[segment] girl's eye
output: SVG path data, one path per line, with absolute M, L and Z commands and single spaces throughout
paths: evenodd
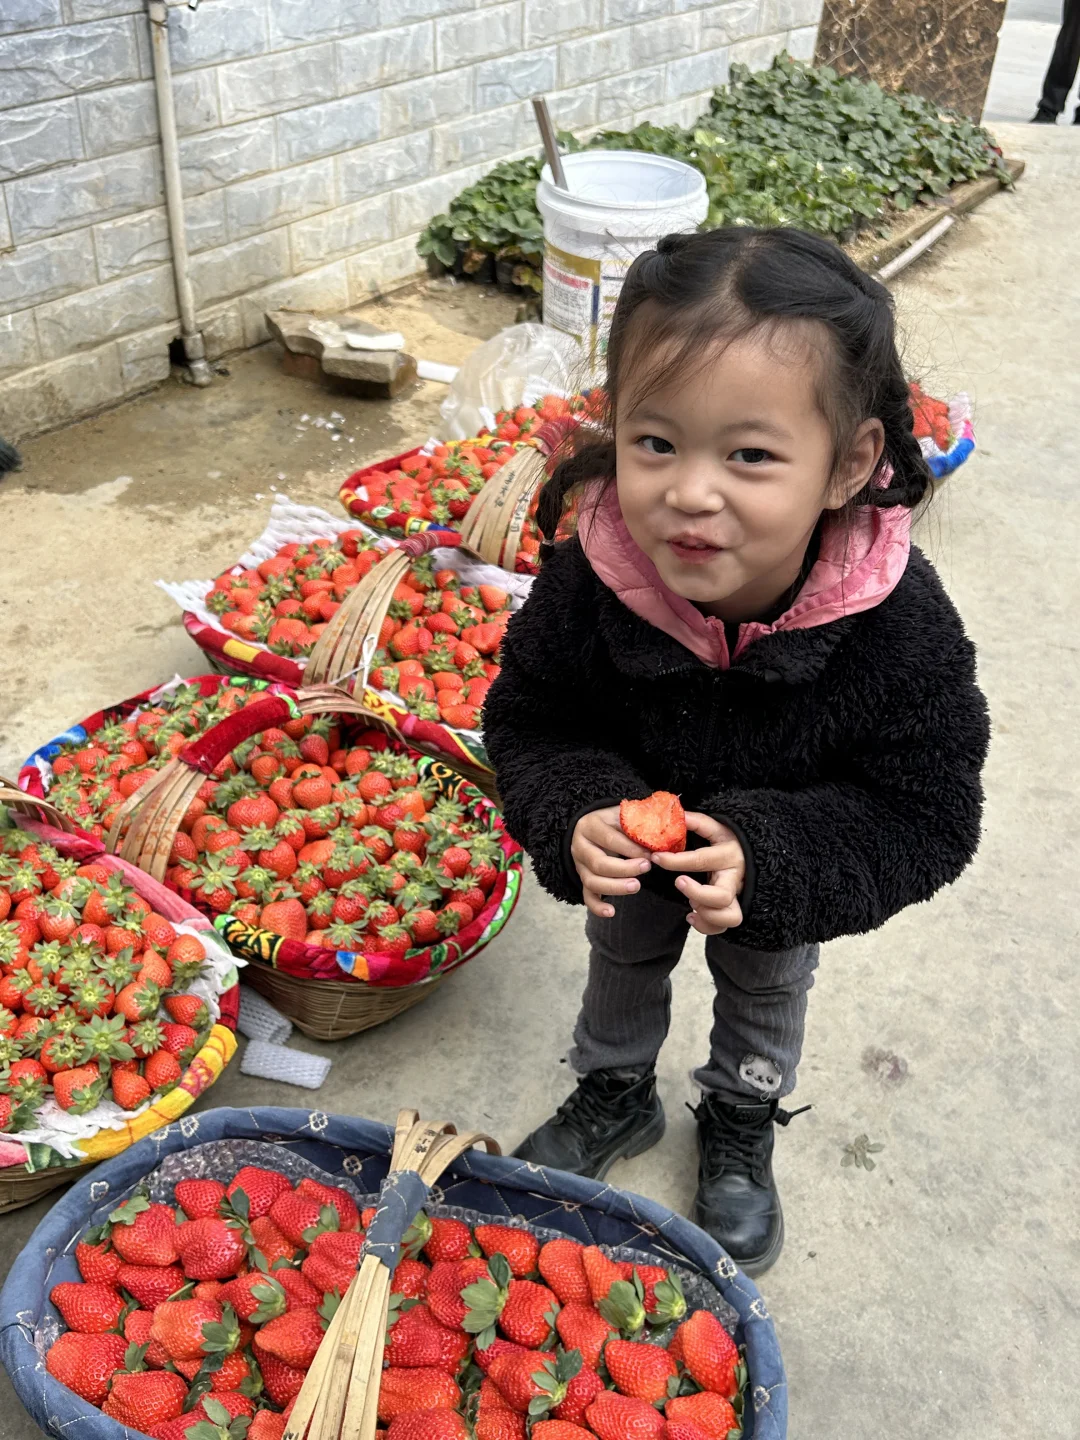
M 759 465 L 772 458 L 770 452 L 756 447 L 744 447 L 732 453 L 731 457 L 735 462 L 753 465 Z
M 658 436 L 647 435 L 640 438 L 637 443 L 649 453 L 658 455 L 674 454 L 675 448 L 671 442 Z

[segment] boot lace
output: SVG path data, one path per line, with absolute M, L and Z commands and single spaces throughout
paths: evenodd
M 775 1122 L 785 1126 L 796 1116 L 812 1108 L 809 1104 L 791 1112 L 778 1108 L 758 1121 L 735 1122 L 732 1113 L 736 1107 L 722 1104 L 705 1095 L 698 1107 L 688 1106 L 702 1127 L 702 1163 L 704 1172 L 710 1180 L 730 1171 L 742 1172 L 759 1180 L 764 1170 L 771 1124 Z
M 577 1087 L 557 1109 L 554 1120 L 583 1139 L 590 1140 L 607 1127 L 626 1118 L 628 1111 L 627 1101 L 629 1096 L 637 1093 L 642 1084 L 641 1080 L 619 1086 L 604 1072 L 589 1072 L 581 1078 Z

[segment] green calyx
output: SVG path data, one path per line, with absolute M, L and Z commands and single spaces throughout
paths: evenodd
M 646 1313 L 647 1322 L 652 1326 L 661 1327 L 671 1323 L 681 1321 L 687 1314 L 687 1304 L 681 1282 L 677 1275 L 669 1274 L 668 1278 L 657 1283 L 654 1288 L 655 1310 Z
M 284 1313 L 287 1307 L 286 1296 L 284 1289 L 280 1282 L 268 1275 L 264 1281 L 253 1287 L 251 1294 L 259 1303 L 257 1308 L 249 1318 L 255 1325 L 262 1325 Z
M 597 1309 L 605 1320 L 624 1335 L 631 1336 L 638 1334 L 646 1323 L 646 1311 L 644 1305 L 644 1288 L 636 1270 L 633 1279 L 629 1281 L 620 1280 L 613 1283 L 606 1298 L 598 1302 Z
M 565 1398 L 569 1382 L 581 1371 L 582 1359 L 580 1351 L 576 1349 L 569 1351 L 560 1351 L 553 1360 L 545 1361 L 531 1377 L 543 1393 L 534 1397 L 529 1403 L 528 1416 L 535 1418 L 541 1417 L 559 1405 Z
M 207 1322 L 202 1327 L 202 1349 L 205 1354 L 224 1356 L 232 1353 L 240 1343 L 241 1333 L 238 1319 L 235 1311 L 230 1305 L 224 1304 L 222 1312 L 222 1320 L 218 1322 Z
M 317 1223 L 306 1228 L 302 1233 L 302 1237 L 306 1245 L 310 1246 L 317 1236 L 322 1233 L 339 1231 L 340 1225 L 340 1218 L 336 1207 L 325 1205 L 320 1208 L 319 1219 Z

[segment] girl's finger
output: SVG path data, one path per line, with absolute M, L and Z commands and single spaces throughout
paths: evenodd
M 614 907 L 604 901 L 598 896 L 585 889 L 583 895 L 586 907 L 591 913 L 599 918 L 608 919 L 614 917 Z
M 573 858 L 579 866 L 583 866 L 594 874 L 606 876 L 610 878 L 624 878 L 642 874 L 649 868 L 647 862 L 634 859 L 621 859 L 609 855 L 603 850 L 585 839 L 579 839 L 572 847 Z
M 737 901 L 728 906 L 717 908 L 702 907 L 691 912 L 689 919 L 692 926 L 704 934 L 716 934 L 738 926 L 742 923 L 742 913 Z
M 694 872 L 734 869 L 743 863 L 741 848 L 726 844 L 677 853 L 657 852 L 651 858 L 660 867 L 671 871 Z
M 696 910 L 709 909 L 725 909 L 735 901 L 735 889 L 733 883 L 701 884 L 685 876 L 680 876 L 676 882 L 677 888 L 690 902 Z
M 687 812 L 685 818 L 687 829 L 692 832 L 711 842 L 734 839 L 734 835 L 727 827 L 710 816 L 697 812 Z
M 579 874 L 582 878 L 583 888 L 598 894 L 623 895 L 636 893 L 640 888 L 639 881 L 635 879 L 615 878 L 606 877 L 587 870 L 579 870 Z
M 649 858 L 649 852 L 634 842 L 617 827 L 604 823 L 582 826 L 583 838 L 609 852 L 631 858 Z

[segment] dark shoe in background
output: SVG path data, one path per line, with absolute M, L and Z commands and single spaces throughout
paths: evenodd
M 1032 118 L 1030 123 L 1037 124 L 1056 124 L 1057 120 L 1057 115 L 1040 107 Z
M 699 1181 L 691 1218 L 717 1241 L 749 1276 L 759 1275 L 775 1263 L 783 1247 L 784 1230 L 782 1209 L 772 1173 L 774 1122 L 786 1125 L 795 1113 L 780 1110 L 777 1102 L 728 1104 L 707 1093 L 693 1112 L 698 1122 Z
M 652 1147 L 663 1135 L 665 1127 L 664 1111 L 656 1089 L 655 1070 L 651 1067 L 644 1073 L 611 1069 L 594 1071 L 580 1078 L 576 1088 L 550 1119 L 529 1135 L 513 1153 L 524 1160 L 592 1178 L 602 1179 L 616 1159 L 633 1157 Z

